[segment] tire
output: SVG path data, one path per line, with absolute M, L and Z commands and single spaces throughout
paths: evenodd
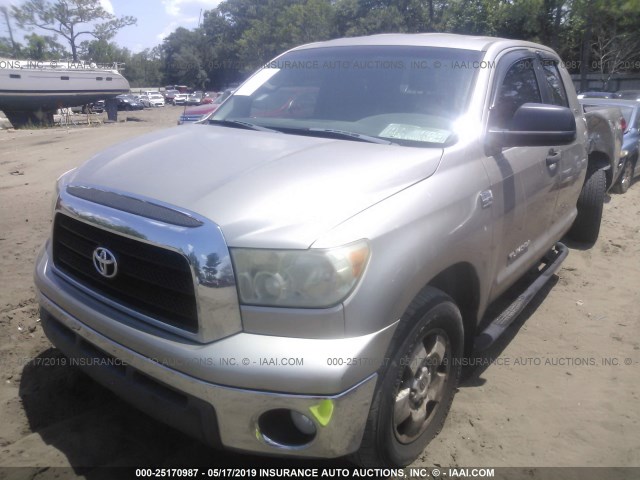
M 402 317 L 389 347 L 386 365 L 382 365 L 360 449 L 350 458 L 354 463 L 371 468 L 386 468 L 403 467 L 414 461 L 441 429 L 451 406 L 460 375 L 463 350 L 463 326 L 460 311 L 450 297 L 437 290 L 429 288 L 422 291 Z
M 622 173 L 617 183 L 613 186 L 613 191 L 618 194 L 622 194 L 626 193 L 633 179 L 634 163 L 629 159 L 627 159 L 624 164 L 622 169 Z
M 578 214 L 569 232 L 568 236 L 573 240 L 582 243 L 593 245 L 597 240 L 599 234 L 606 190 L 606 178 L 604 170 L 597 170 L 587 173 L 588 176 L 583 186 L 578 199 L 577 206 Z

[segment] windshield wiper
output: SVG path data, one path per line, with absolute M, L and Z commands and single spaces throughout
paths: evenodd
M 393 142 L 376 137 L 348 131 L 335 129 L 313 128 L 303 130 L 309 132 L 310 132 L 331 138 L 339 138 L 357 141 L 380 144 L 391 145 L 397 145 Z
M 259 131 L 275 133 L 282 133 L 276 130 L 264 127 L 248 122 L 237 120 L 209 120 L 209 123 L 215 125 L 219 125 L 228 127 L 245 129 Z

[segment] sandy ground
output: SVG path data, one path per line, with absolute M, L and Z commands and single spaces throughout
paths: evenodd
M 529 467 L 560 466 L 640 466 L 640 288 L 640 181 L 625 194 L 608 197 L 600 239 L 591 250 L 572 249 L 561 270 L 495 346 L 478 361 L 480 367 L 467 368 L 445 427 L 416 464 L 420 466 L 506 466 Z M 43 467 L 74 467 L 73 473 L 98 478 L 92 468 L 101 465 L 172 466 L 217 466 L 233 461 L 246 466 L 299 466 L 305 462 L 276 460 L 212 451 L 193 440 L 146 417 L 71 367 L 51 366 L 60 355 L 49 343 L 40 328 L 32 281 L 34 258 L 49 232 L 52 191 L 56 177 L 109 145 L 157 129 L 174 125 L 182 108 L 176 106 L 119 115 L 122 123 L 98 126 L 0 132 L 0 466 L 35 466 L 28 476 L 51 479 L 57 475 Z M 345 462 L 325 462 L 327 467 L 344 466 Z

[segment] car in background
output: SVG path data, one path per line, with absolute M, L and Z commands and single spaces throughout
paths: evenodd
M 152 105 L 149 99 L 146 95 L 134 95 L 133 97 L 146 108 L 148 108 L 152 107 Z
M 179 93 L 181 93 L 177 90 L 173 89 L 169 89 L 164 92 L 165 103 L 168 104 L 172 104 L 174 103 L 175 95 Z
M 226 98 L 228 98 L 234 91 L 229 89 L 219 95 L 210 103 L 192 107 L 186 108 L 183 113 L 179 118 L 177 124 L 180 125 L 187 123 L 192 123 L 206 120 L 210 115 L 216 111 Z
M 137 99 L 132 95 L 120 95 L 116 97 L 117 103 L 117 109 L 120 111 L 143 110 L 144 108 L 143 104 Z
M 191 94 L 190 94 L 187 99 L 186 101 L 186 105 L 200 105 L 204 96 L 203 92 L 195 92 Z
M 175 95 L 173 103 L 175 105 L 185 105 L 189 96 L 189 94 L 185 93 L 179 93 Z
M 165 85 L 165 90 L 175 90 L 181 93 L 188 93 L 189 89 L 187 86 L 183 85 L 167 85 L 166 87 Z
M 631 100 L 640 101 L 640 90 L 621 90 L 617 92 L 616 91 L 614 99 L 615 98 L 620 99 Z
M 201 104 L 210 104 L 214 102 L 216 98 L 218 98 L 220 94 L 217 92 L 205 92 L 205 93 L 202 99 Z
M 105 108 L 105 100 L 99 100 L 95 102 L 78 106 L 70 107 L 70 111 L 77 114 L 80 113 L 84 114 L 97 113 L 102 113 Z
M 163 96 L 158 92 L 154 93 L 151 93 L 147 94 L 147 98 L 149 103 L 152 107 L 164 107 L 165 105 L 165 100 Z
M 201 105 L 185 108 L 184 112 L 180 116 L 177 123 L 178 125 L 182 125 L 186 123 L 192 123 L 197 122 L 202 120 L 215 111 L 219 106 L 219 104 L 204 104 L 206 105 Z
M 105 108 L 105 100 L 97 100 L 97 101 L 88 105 L 89 111 L 92 113 L 100 113 L 104 112 Z
M 589 98 L 597 98 L 608 99 L 615 98 L 615 93 L 611 92 L 593 91 L 586 91 L 588 92 L 583 92 L 577 95 L 578 99 Z
M 614 191 L 618 193 L 625 193 L 636 176 L 640 175 L 640 165 L 638 161 L 640 149 L 640 102 L 634 100 L 612 99 L 582 99 L 581 102 L 586 113 L 587 112 L 603 108 L 617 107 L 621 111 L 623 118 L 622 131 L 623 129 L 623 139 L 622 150 L 625 154 L 623 158 L 623 163 L 620 168 L 621 172 L 618 182 L 614 186 Z

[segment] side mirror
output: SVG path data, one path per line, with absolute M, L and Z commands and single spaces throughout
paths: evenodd
M 572 111 L 566 107 L 533 103 L 526 103 L 519 107 L 509 122 L 507 129 L 489 128 L 486 139 L 487 152 L 497 153 L 501 148 L 521 146 L 552 146 L 570 144 L 576 139 L 576 122 Z

